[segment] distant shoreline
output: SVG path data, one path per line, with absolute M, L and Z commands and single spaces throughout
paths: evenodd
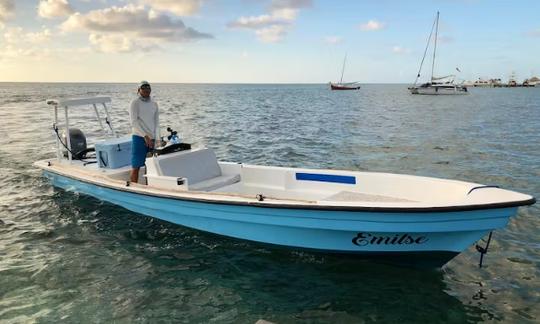
M 309 86 L 327 86 L 329 83 L 214 83 L 210 82 L 206 83 L 200 82 L 152 82 L 152 84 L 161 85 L 206 85 L 221 86 L 231 85 L 254 86 L 259 86 L 263 85 L 276 86 L 304 85 Z M 126 85 L 135 85 L 139 82 L 113 82 L 105 81 L 107 82 L 87 81 L 82 82 L 80 81 L 8 81 L 0 81 L 0 85 L 31 84 L 41 85 L 46 84 L 54 85 L 57 84 L 61 85 L 64 84 L 76 84 L 101 85 L 105 84 Z M 540 86 L 518 84 L 516 85 L 501 84 L 489 86 L 484 85 L 478 86 L 465 84 L 467 88 L 521 88 L 528 87 L 537 88 Z M 386 85 L 409 86 L 413 83 L 379 83 L 359 82 L 360 85 Z
M 255 83 L 233 82 L 163 82 L 155 81 L 151 84 L 175 84 L 198 85 L 328 85 L 328 82 L 320 83 L 290 82 L 259 82 Z M 0 81 L 0 84 L 9 84 L 7 83 L 16 84 L 16 83 L 23 84 L 91 84 L 137 84 L 139 81 L 127 82 L 97 81 Z M 383 83 L 359 82 L 359 84 L 372 84 L 401 85 L 407 85 L 413 83 Z

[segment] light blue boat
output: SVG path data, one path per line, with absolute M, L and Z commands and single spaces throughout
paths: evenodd
M 69 152 L 65 158 L 61 152 L 61 140 L 58 136 L 58 153 L 56 158 L 36 162 L 53 185 L 68 191 L 79 192 L 123 207 L 129 210 L 176 224 L 229 237 L 280 246 L 329 252 L 376 255 L 439 255 L 444 263 L 496 229 L 505 227 L 511 217 L 516 214 L 518 207 L 535 203 L 535 199 L 531 196 L 490 186 L 458 181 L 397 174 L 328 170 L 301 169 L 219 162 L 211 149 L 205 148 L 191 149 L 185 145 L 170 146 L 146 160 L 146 167 L 142 168 L 139 183 L 128 182 L 130 167 L 125 162 L 130 155 L 129 138 L 108 140 L 96 144 L 96 163 L 80 154 Z M 51 103 L 55 108 L 66 107 L 66 125 L 69 129 L 68 106 L 105 104 L 109 98 L 94 98 Z M 76 139 L 67 137 L 65 145 L 70 148 Z

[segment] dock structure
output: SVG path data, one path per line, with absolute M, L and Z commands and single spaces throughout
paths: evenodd
M 512 74 L 507 83 L 503 83 L 500 78 L 485 79 L 479 78 L 475 82 L 469 81 L 464 82 L 464 86 L 465 85 L 469 87 L 494 88 L 498 88 L 505 87 L 503 88 L 524 87 L 540 87 L 540 78 L 535 76 L 530 78 L 526 79 L 521 83 L 516 81 L 515 74 Z

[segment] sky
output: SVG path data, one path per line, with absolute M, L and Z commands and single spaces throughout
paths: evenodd
M 206 83 L 323 83 L 340 80 L 343 60 L 347 56 L 343 81 L 358 81 L 364 83 L 411 83 L 415 79 L 436 13 L 440 10 L 435 76 L 455 74 L 459 80 L 500 78 L 506 81 L 513 73 L 520 82 L 534 75 L 540 76 L 540 1 L 462 0 L 401 1 L 395 0 L 92 0 L 0 0 L 0 82 L 136 82 L 143 79 L 153 82 Z M 422 70 L 422 78 L 431 75 L 431 51 Z

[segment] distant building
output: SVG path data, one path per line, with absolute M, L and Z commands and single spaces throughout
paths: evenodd
M 497 87 L 501 85 L 501 79 L 499 78 L 494 78 L 487 80 L 485 80 L 481 78 L 477 79 L 472 85 L 475 87 Z

